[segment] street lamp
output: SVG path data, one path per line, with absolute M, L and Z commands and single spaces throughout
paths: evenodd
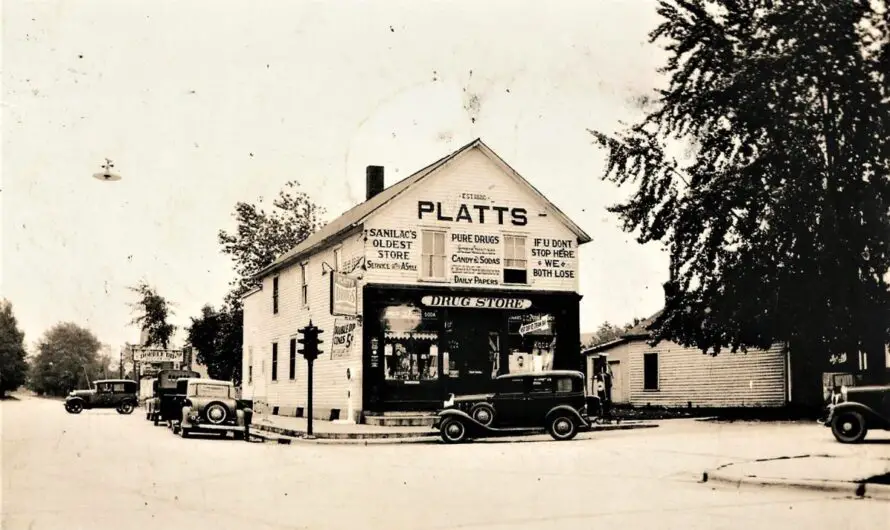
M 102 172 L 94 173 L 92 177 L 102 181 L 117 181 L 121 180 L 121 176 L 112 172 L 111 170 L 114 166 L 111 160 L 107 158 L 105 158 L 106 163 L 101 166 L 103 170 Z

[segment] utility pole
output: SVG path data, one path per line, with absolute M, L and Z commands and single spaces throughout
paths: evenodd
M 304 346 L 297 351 L 304 356 L 308 364 L 308 394 L 307 399 L 308 411 L 307 438 L 314 438 L 313 431 L 313 413 L 312 409 L 313 391 L 313 366 L 314 360 L 319 356 L 319 346 L 323 341 L 319 339 L 319 335 L 324 332 L 312 324 L 311 318 L 309 324 L 305 327 L 298 330 L 298 332 L 301 336 L 297 341 Z

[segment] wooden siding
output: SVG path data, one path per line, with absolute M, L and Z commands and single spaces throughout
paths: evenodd
M 332 360 L 330 353 L 335 317 L 330 314 L 330 273 L 321 274 L 323 269 L 329 271 L 322 263 L 334 265 L 333 251 L 339 245 L 333 245 L 307 258 L 308 290 L 308 304 L 304 307 L 301 301 L 301 271 L 299 262 L 279 272 L 279 314 L 272 313 L 272 276 L 264 278 L 262 290 L 245 298 L 243 365 L 245 398 L 257 400 L 261 406 L 291 409 L 307 406 L 307 362 L 297 353 L 295 380 L 289 380 L 289 339 L 299 337 L 297 330 L 311 322 L 323 330 L 320 355 L 314 364 L 314 381 L 313 412 L 316 417 L 326 418 L 331 409 L 340 409 L 342 418 L 348 406 L 346 370 L 350 369 L 354 383 L 352 394 L 354 412 L 361 410 L 361 325 L 356 328 L 350 358 Z M 362 257 L 362 234 L 354 234 L 342 242 L 341 258 L 344 266 L 350 266 L 350 261 Z M 278 342 L 278 381 L 271 381 L 272 345 Z M 246 381 L 251 348 L 254 367 L 252 384 Z M 361 289 L 357 306 L 361 308 Z
M 699 350 L 682 347 L 672 342 L 663 342 L 654 347 L 648 346 L 644 340 L 632 340 L 605 351 L 609 361 L 619 361 L 623 374 L 624 387 L 620 394 L 628 397 L 624 403 L 636 406 L 655 405 L 673 407 L 686 407 L 689 402 L 695 407 L 776 407 L 785 405 L 787 392 L 786 357 L 782 346 L 776 346 L 768 350 L 756 350 L 745 353 L 722 353 L 715 357 L 702 354 Z M 659 390 L 644 390 L 643 357 L 645 353 L 658 353 L 659 375 Z

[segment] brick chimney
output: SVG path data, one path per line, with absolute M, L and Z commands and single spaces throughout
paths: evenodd
M 369 200 L 381 192 L 384 188 L 384 167 L 380 166 L 367 166 L 366 171 L 366 200 Z

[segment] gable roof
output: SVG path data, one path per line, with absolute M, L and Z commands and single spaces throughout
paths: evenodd
M 369 216 L 407 190 L 448 163 L 474 148 L 478 149 L 498 165 L 509 175 L 531 190 L 575 234 L 580 244 L 590 242 L 591 238 L 526 180 L 514 170 L 478 138 L 398 182 L 386 188 L 370 199 L 355 206 L 310 235 L 295 247 L 255 274 L 253 279 L 259 279 L 285 267 L 304 256 L 328 245 L 336 241 L 345 234 L 362 225 Z

